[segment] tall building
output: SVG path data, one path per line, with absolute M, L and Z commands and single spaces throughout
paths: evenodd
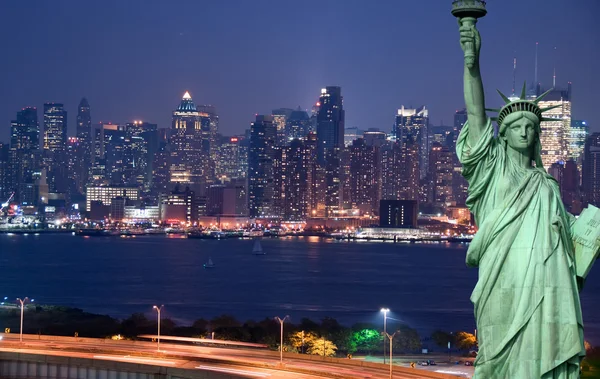
M 572 120 L 569 134 L 568 145 L 569 157 L 577 162 L 579 172 L 582 172 L 582 168 L 583 154 L 585 146 L 585 142 L 589 133 L 589 129 L 586 121 L 582 120 Z
M 417 149 L 416 153 L 418 158 L 418 166 L 419 179 L 423 179 L 427 174 L 428 169 L 429 135 L 429 122 L 428 109 L 424 106 L 414 109 L 406 108 L 403 106 L 397 111 L 396 121 L 393 129 L 392 134 L 396 136 L 396 140 L 402 142 L 402 147 L 412 150 Z
M 583 171 L 583 188 L 587 203 L 591 204 L 597 207 L 600 207 L 600 133 L 594 133 L 587 138 L 584 150 Z
M 432 203 L 443 206 L 450 205 L 455 202 L 452 191 L 454 165 L 452 156 L 456 154 L 451 149 L 436 142 L 432 146 L 429 155 L 429 193 L 428 200 Z
M 284 146 L 288 143 L 286 136 L 286 132 L 287 126 L 291 116 L 294 111 L 293 109 L 285 108 L 280 108 L 272 111 L 273 121 L 276 127 L 277 131 L 277 137 L 276 141 L 277 145 Z
M 285 155 L 286 156 L 285 191 L 284 219 L 288 221 L 301 221 L 310 216 L 311 192 L 312 183 L 313 179 L 312 174 L 312 168 L 315 164 L 316 157 L 314 155 L 315 151 L 312 145 L 306 141 L 299 139 L 295 139 L 290 142 Z
M 10 179 L 10 170 L 9 149 L 9 145 L 5 143 L 0 142 L 0 204 L 4 203 L 9 197 L 12 192 L 11 184 Z
M 158 149 L 159 140 L 157 125 L 142 121 L 135 121 L 125 125 L 124 154 L 125 178 L 128 185 L 133 185 L 142 188 L 146 191 L 150 190 L 152 179 L 152 167 L 155 155 Z
M 456 142 L 462 128 L 467 123 L 467 113 L 466 108 L 462 110 L 457 110 L 454 116 L 454 122 L 452 136 L 452 140 L 449 146 L 453 154 L 453 164 L 452 185 L 452 189 L 454 200 L 458 206 L 464 206 L 468 195 L 468 184 L 462 173 L 462 166 L 456 153 Z
M 257 115 L 255 122 L 251 123 L 250 134 L 250 143 L 248 155 L 248 202 L 249 216 L 252 218 L 266 218 L 272 216 L 273 208 L 273 199 L 275 190 L 274 185 L 274 175 L 273 166 L 276 152 L 275 143 L 277 136 L 277 131 L 273 121 L 273 117 L 268 115 Z
M 216 107 L 212 105 L 198 105 L 197 110 L 201 119 L 203 153 L 209 156 L 212 162 L 216 162 L 217 156 L 216 157 L 218 144 L 219 118 Z
M 310 118 L 307 112 L 299 108 L 296 110 L 292 111 L 286 124 L 285 138 L 286 144 L 290 143 L 293 139 L 305 139 L 308 133 L 311 131 Z
M 381 180 L 382 184 L 381 199 L 386 200 L 398 200 L 402 199 L 402 186 L 401 180 L 404 169 L 402 162 L 402 151 L 400 142 L 394 141 L 385 141 L 387 142 L 381 146 Z
M 67 113 L 62 103 L 44 103 L 44 126 L 43 155 L 44 167 L 46 168 L 48 176 L 48 183 L 50 192 L 66 192 L 68 188 L 67 175 L 66 166 L 65 168 L 67 136 Z
M 171 157 L 170 162 L 170 181 L 172 185 L 179 184 L 190 187 L 197 194 L 202 195 L 207 184 L 204 175 L 207 169 L 206 165 L 208 160 L 203 158 L 203 147 L 202 142 L 203 138 L 201 120 L 200 114 L 197 109 L 189 93 L 185 92 L 181 102 L 177 109 L 173 112 L 171 133 L 170 138 Z
M 571 84 L 569 83 L 567 89 L 554 89 L 537 104 L 543 109 L 556 106 L 557 108 L 544 112 L 544 117 L 557 119 L 554 121 L 543 121 L 541 124 L 541 133 L 540 137 L 542 150 L 542 162 L 547 170 L 554 162 L 565 162 L 572 154 L 570 153 L 571 123 Z
M 92 127 L 90 106 L 86 98 L 82 98 L 79 104 L 76 125 L 76 136 L 78 143 L 77 156 L 78 158 L 75 169 L 76 175 L 76 186 L 80 193 L 85 193 L 85 185 L 88 183 L 92 164 Z
M 362 214 L 366 214 L 373 215 L 378 213 L 379 209 L 380 192 L 379 179 L 380 175 L 379 170 L 379 156 L 377 146 L 367 144 L 364 138 L 360 138 L 353 141 L 352 145 L 348 148 L 350 157 L 350 168 L 349 172 L 350 182 L 350 190 L 351 208 L 360 210 Z
M 240 144 L 241 137 L 236 136 L 232 137 L 223 137 L 222 140 L 217 149 L 217 156 L 215 174 L 218 180 L 225 182 L 240 178 L 245 178 L 246 176 L 240 164 L 240 154 L 241 142 Z
M 344 134 L 345 112 L 343 108 L 343 98 L 341 94 L 341 87 L 331 86 L 321 89 L 321 95 L 319 99 L 319 106 L 317 114 L 317 135 L 318 145 L 317 160 L 322 166 L 326 166 L 328 154 L 333 151 L 340 150 L 344 145 Z
M 38 199 L 26 195 L 33 192 L 27 190 L 27 188 L 32 188 L 35 182 L 39 177 L 40 173 L 41 156 L 40 151 L 40 132 L 36 107 L 27 107 L 16 113 L 16 120 L 11 121 L 10 164 L 10 186 L 15 192 L 15 200 L 21 203 L 34 204 Z
M 341 153 L 344 148 L 344 134 L 345 112 L 343 108 L 343 98 L 341 94 L 341 87 L 329 86 L 321 90 L 321 95 L 319 99 L 319 105 L 316 119 L 317 123 L 317 139 L 318 143 L 317 154 L 317 161 L 324 170 L 325 200 L 325 217 L 332 217 L 341 210 L 343 201 L 343 185 L 344 179 L 341 164 Z

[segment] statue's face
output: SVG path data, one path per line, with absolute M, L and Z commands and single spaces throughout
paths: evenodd
M 539 121 L 535 115 L 529 112 L 518 112 L 508 115 L 504 122 L 507 125 L 503 135 L 501 136 L 506 142 L 509 147 L 515 150 L 522 151 L 526 151 L 531 150 L 536 140 L 537 135 L 536 134 L 537 125 Z

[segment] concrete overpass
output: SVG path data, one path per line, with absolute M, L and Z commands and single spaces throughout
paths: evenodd
M 161 352 L 156 352 L 156 343 L 141 341 L 136 341 L 49 336 L 24 335 L 23 343 L 19 343 L 17 334 L 5 334 L 0 344 L 0 377 L 10 379 L 146 379 L 223 379 L 228 378 L 310 379 L 330 378 L 347 379 L 353 378 L 376 379 L 389 378 L 389 365 L 363 361 L 285 353 L 282 365 L 279 360 L 279 353 L 262 349 L 229 348 L 185 345 L 161 342 Z M 394 379 L 430 378 L 457 379 L 456 375 L 445 374 L 394 365 Z

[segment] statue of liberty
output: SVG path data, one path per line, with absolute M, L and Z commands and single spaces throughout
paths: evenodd
M 455 148 L 463 167 L 463 174 L 469 185 L 467 205 L 474 215 L 479 229 L 468 249 L 466 260 L 467 266 L 479 268 L 479 278 L 471 297 L 474 306 L 478 332 L 479 350 L 475 365 L 475 379 L 503 378 L 514 379 L 571 379 L 580 377 L 580 363 L 585 354 L 582 315 L 579 292 L 582 279 L 577 276 L 572 228 L 575 218 L 565 211 L 557 181 L 545 171 L 541 161 L 540 125 L 543 111 L 537 104 L 548 92 L 530 101 L 526 99 L 524 85 L 520 98 L 512 101 L 500 93 L 505 105 L 500 109 L 486 109 L 479 60 L 481 39 L 473 18 L 459 18 L 461 46 L 465 52 L 464 91 L 468 120 L 461 131 Z M 498 131 L 496 136 L 487 111 L 497 112 Z

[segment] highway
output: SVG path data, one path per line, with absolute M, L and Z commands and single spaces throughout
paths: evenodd
M 57 355 L 126 362 L 200 370 L 223 372 L 243 378 L 296 378 L 300 379 L 317 378 L 350 378 L 379 379 L 389 378 L 389 366 L 371 363 L 361 367 L 359 361 L 350 362 L 342 359 L 328 359 L 324 361 L 322 357 L 285 353 L 281 366 L 279 353 L 263 349 L 237 348 L 173 343 L 167 341 L 168 336 L 162 336 L 159 351 L 155 342 L 82 338 L 24 335 L 23 343 L 19 343 L 19 334 L 4 334 L 0 346 L 0 351 L 25 352 L 50 355 Z M 432 367 L 425 370 L 395 367 L 394 379 L 432 378 L 457 378 L 454 376 L 437 374 L 429 370 L 437 370 Z M 455 375 L 464 370 L 460 366 Z

